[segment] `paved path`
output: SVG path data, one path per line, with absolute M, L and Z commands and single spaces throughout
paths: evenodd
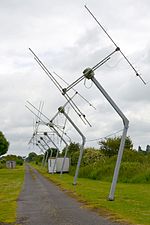
M 116 223 L 112 223 L 100 216 L 95 213 L 88 210 L 89 209 L 82 208 L 83 204 L 79 203 L 74 199 L 70 197 L 56 186 L 50 182 L 37 172 L 35 169 L 31 168 L 27 165 L 26 168 L 26 172 L 24 186 L 19 198 L 18 202 L 17 221 L 18 224 L 29 225 L 117 225 Z

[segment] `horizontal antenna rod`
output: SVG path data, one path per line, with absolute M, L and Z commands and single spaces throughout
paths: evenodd
M 94 19 L 100 27 L 108 37 L 115 46 L 117 49 L 118 47 L 118 49 L 124 58 L 134 71 L 136 73 L 136 77 L 137 75 L 146 86 L 146 83 L 138 72 L 135 68 L 131 63 L 129 60 L 124 54 L 113 39 L 112 38 L 107 32 L 105 29 L 97 19 L 87 6 L 85 5 L 86 10 L 89 12 L 89 13 Z
M 73 88 L 72 88 L 78 95 L 92 107 L 96 110 L 96 108 L 84 97 L 76 90 Z M 59 75 L 54 71 L 53 73 L 62 80 L 65 84 L 69 86 L 69 83 L 67 82 Z
M 94 66 L 92 68 L 93 72 L 94 71 L 97 69 L 109 60 L 112 55 L 117 51 L 119 50 L 117 48 L 107 56 Z M 65 94 L 67 92 L 76 85 L 86 77 L 83 75 L 81 77 L 76 80 L 66 88 L 62 90 L 64 91 Z

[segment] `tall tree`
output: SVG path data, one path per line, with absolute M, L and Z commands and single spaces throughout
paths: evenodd
M 56 157 L 57 151 L 57 149 L 52 147 L 53 148 L 50 148 L 46 151 L 48 151 L 48 157 L 50 157 L 51 153 L 52 150 L 52 157 Z M 60 152 L 60 150 L 58 153 L 59 156 Z
M 5 154 L 6 153 L 7 153 L 9 145 L 9 143 L 2 132 L 0 130 L 0 156 Z
M 31 162 L 31 161 L 35 161 L 37 156 L 38 155 L 34 152 L 30 152 L 28 155 L 28 158 L 27 156 L 26 161 Z
M 118 152 L 121 140 L 121 136 L 113 138 L 106 138 L 103 140 L 99 142 L 100 148 L 105 155 L 110 157 L 117 154 Z M 125 149 L 133 150 L 131 149 L 133 149 L 133 145 L 132 141 L 130 137 L 126 137 L 125 144 Z
M 67 157 L 71 158 L 71 165 L 76 165 L 78 160 L 80 150 L 80 146 L 79 143 L 70 143 L 68 147 Z M 62 152 L 62 156 L 64 156 L 66 148 L 64 148 Z
M 67 154 L 70 158 L 75 152 L 79 152 L 80 148 L 78 143 L 73 143 L 71 142 L 68 147 L 68 152 Z M 65 147 L 62 152 L 62 156 L 64 156 L 66 148 L 67 147 Z

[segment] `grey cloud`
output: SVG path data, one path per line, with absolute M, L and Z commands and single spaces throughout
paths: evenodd
M 31 101 L 37 107 L 42 99 L 45 102 L 43 112 L 51 118 L 55 113 L 60 105 L 64 104 L 65 100 L 58 91 L 49 79 L 39 67 L 28 50 L 28 46 L 32 48 L 47 66 L 51 72 L 55 71 L 70 83 L 82 75 L 82 71 L 87 67 L 93 66 L 102 58 L 109 54 L 114 47 L 106 36 L 99 28 L 95 22 L 86 11 L 83 6 L 84 2 L 79 0 L 77 1 L 46 1 L 36 0 L 21 2 L 16 0 L 11 2 L 6 0 L 0 2 L 1 45 L 0 85 L 1 93 L 0 97 L 1 109 L 0 118 L 1 128 L 10 140 L 11 144 L 9 152 L 16 152 L 23 155 L 30 151 L 27 145 L 28 139 L 32 134 L 33 129 L 32 123 L 34 116 L 25 109 L 26 100 Z M 106 1 L 102 4 L 95 0 L 86 2 L 95 15 L 101 22 L 121 48 L 129 57 L 134 64 L 140 67 L 140 70 L 148 82 L 149 79 L 149 26 L 147 21 L 149 20 L 149 1 L 124 1 L 118 2 Z M 149 126 L 148 113 L 149 115 L 149 86 L 143 86 L 139 79 L 135 77 L 133 72 L 117 53 L 104 65 L 100 69 L 96 71 L 95 76 L 108 92 L 130 120 L 130 126 L 129 133 L 134 140 L 136 146 L 141 142 L 143 145 L 148 142 Z M 96 111 L 90 107 L 82 100 L 76 97 L 75 101 L 80 108 L 87 116 L 93 126 L 92 129 L 84 125 L 71 109 L 69 113 L 77 124 L 89 139 L 100 137 L 122 128 L 122 122 L 112 108 L 95 87 L 94 85 L 89 89 L 91 84 L 89 80 L 84 87 L 84 81 L 76 87 L 82 94 L 96 106 Z M 67 130 L 74 140 L 80 141 L 80 137 L 76 133 L 71 126 L 67 122 Z M 67 86 L 61 81 L 60 81 L 63 87 Z M 147 124 L 145 118 L 148 120 Z

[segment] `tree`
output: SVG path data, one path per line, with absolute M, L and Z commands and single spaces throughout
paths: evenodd
M 121 140 L 121 136 L 113 138 L 106 138 L 103 140 L 99 142 L 100 148 L 100 149 L 105 155 L 110 157 L 117 154 L 118 152 Z M 131 149 L 133 149 L 133 145 L 132 141 L 130 137 L 126 137 L 125 144 L 125 149 L 133 150 Z
M 37 156 L 38 155 L 34 152 L 30 152 L 32 153 L 29 153 L 28 158 L 27 156 L 26 161 L 31 162 L 31 161 L 35 161 Z
M 13 155 L 8 155 L 4 156 L 1 158 L 5 164 L 6 161 L 16 161 L 16 164 L 19 165 L 23 165 L 24 160 L 23 159 L 21 156 Z
M 88 148 L 84 149 L 84 153 L 82 161 L 82 165 L 88 165 L 93 164 L 101 160 L 104 160 L 104 154 L 100 151 L 96 149 L 91 147 L 92 148 Z
M 52 147 L 53 148 L 50 148 L 46 151 L 48 151 L 48 159 L 51 155 L 51 150 L 52 152 L 52 157 L 56 157 L 57 153 L 57 149 Z M 58 153 L 58 157 L 60 153 L 60 152 L 59 150 Z
M 71 165 L 76 165 L 78 160 L 80 149 L 80 147 L 78 143 L 70 143 L 70 145 L 68 147 L 67 157 L 71 158 Z M 64 148 L 62 152 L 62 156 L 64 156 L 66 148 Z
M 71 142 L 68 147 L 68 151 L 67 154 L 68 156 L 72 156 L 75 152 L 79 152 L 80 148 L 78 143 L 73 143 Z M 67 147 L 65 147 L 62 152 L 62 156 L 64 156 L 66 148 Z
M 3 133 L 0 131 L 0 156 L 3 155 L 8 151 L 9 143 L 6 139 Z

